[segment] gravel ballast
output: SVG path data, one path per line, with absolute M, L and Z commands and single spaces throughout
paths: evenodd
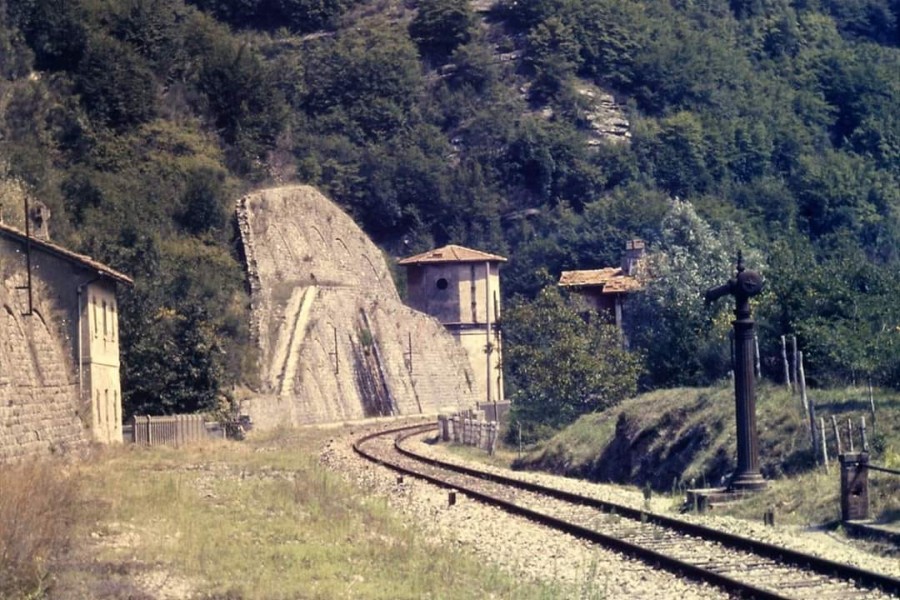
M 338 430 L 320 454 L 322 463 L 352 483 L 385 498 L 391 507 L 419 525 L 435 544 L 458 548 L 526 580 L 552 583 L 569 587 L 582 597 L 689 598 L 723 598 L 728 596 L 711 586 L 681 579 L 665 571 L 658 571 L 641 562 L 565 534 L 554 531 L 458 495 L 455 506 L 448 506 L 448 491 L 406 476 L 401 483 L 393 470 L 367 462 L 353 452 L 352 442 L 366 432 L 363 426 Z M 762 524 L 722 516 L 683 514 L 679 518 L 875 571 L 900 577 L 900 564 L 894 559 L 866 553 L 843 538 L 824 532 L 811 532 L 789 526 L 767 527 Z M 608 501 L 673 516 L 673 499 L 660 497 L 647 501 L 640 490 L 614 485 L 598 484 L 540 473 L 524 473 L 473 463 L 477 467 Z M 463 464 L 471 464 L 450 452 L 445 445 L 425 443 L 431 436 L 426 435 L 406 441 L 407 446 L 419 453 Z

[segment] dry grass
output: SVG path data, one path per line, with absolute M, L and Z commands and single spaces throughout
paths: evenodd
M 240 600 L 291 598 L 553 598 L 567 595 L 559 590 L 517 580 L 454 549 L 435 546 L 416 527 L 397 517 L 384 498 L 351 486 L 318 464 L 319 447 L 334 433 L 308 430 L 278 433 L 240 443 L 217 442 L 180 450 L 119 448 L 82 467 L 84 499 L 105 509 L 99 518 L 85 523 L 79 557 L 59 576 L 54 598 L 187 598 Z
M 76 522 L 86 514 L 79 500 L 79 485 L 67 465 L 58 460 L 7 465 L 0 469 L 0 598 L 41 597 L 52 585 L 52 574 L 55 563 L 69 547 Z

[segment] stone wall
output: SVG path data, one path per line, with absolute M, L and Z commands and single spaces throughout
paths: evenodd
M 399 298 L 388 267 L 380 251 L 343 211 L 310 186 L 293 186 L 258 191 L 239 201 L 238 216 L 251 290 L 252 327 L 259 347 L 259 386 L 242 406 L 258 427 L 349 420 L 382 415 L 434 414 L 443 406 L 472 406 L 477 399 L 472 387 L 474 376 L 464 351 L 435 319 L 406 307 Z
M 68 450 L 84 445 L 90 437 L 90 405 L 84 406 L 79 402 L 75 342 L 77 311 L 76 287 L 81 281 L 71 267 L 55 259 L 34 252 L 32 258 L 32 314 L 28 315 L 27 290 L 22 289 L 27 283 L 24 254 L 20 244 L 0 237 L 0 462 Z

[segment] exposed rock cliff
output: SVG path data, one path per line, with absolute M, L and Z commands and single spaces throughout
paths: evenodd
M 402 305 L 382 253 L 346 214 L 312 187 L 294 186 L 257 191 L 240 200 L 237 211 L 251 289 L 253 330 L 259 345 L 259 388 L 243 407 L 260 427 L 354 419 L 377 415 L 432 413 L 445 406 L 471 406 L 476 400 L 471 388 L 472 374 L 464 352 L 436 320 Z

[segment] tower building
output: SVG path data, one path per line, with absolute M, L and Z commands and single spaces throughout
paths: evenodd
M 507 258 L 456 245 L 448 245 L 398 261 L 407 271 L 408 303 L 411 307 L 434 317 L 453 335 L 466 351 L 475 374 L 474 386 L 482 402 L 503 402 L 502 355 L 500 324 L 500 290 L 499 267 Z

